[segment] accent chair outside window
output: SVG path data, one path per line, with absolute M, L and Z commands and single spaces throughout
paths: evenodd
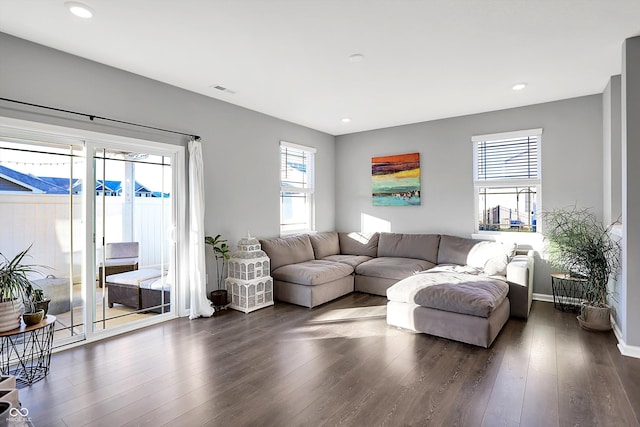
M 539 231 L 537 221 L 540 210 L 541 191 L 540 184 L 541 180 L 540 147 L 542 128 L 520 131 L 476 136 L 472 137 L 474 156 L 474 182 L 476 202 L 476 231 L 529 232 Z
M 314 221 L 315 214 L 314 207 L 314 166 L 315 148 L 308 147 L 281 141 L 280 146 L 280 229 L 281 235 L 313 231 L 315 226 Z

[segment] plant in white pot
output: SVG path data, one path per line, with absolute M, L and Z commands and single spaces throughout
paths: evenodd
M 614 224 L 606 226 L 588 209 L 574 208 L 552 210 L 543 213 L 542 217 L 544 221 L 543 233 L 549 243 L 549 250 L 550 260 L 553 265 L 571 276 L 584 279 L 583 300 L 578 321 L 583 328 L 594 330 L 611 330 L 610 309 L 608 298 L 612 293 L 609 288 L 609 280 L 617 275 L 620 264 L 620 244 L 611 235 L 611 229 Z
M 26 274 L 38 272 L 32 265 L 22 263 L 25 257 L 31 248 L 29 247 L 15 255 L 12 259 L 8 259 L 4 254 L 0 253 L 0 332 L 8 331 L 20 327 L 20 319 L 25 302 L 30 303 L 30 297 L 32 293 L 32 285 Z

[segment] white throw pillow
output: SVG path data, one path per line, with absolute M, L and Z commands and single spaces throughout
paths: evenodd
M 478 268 L 483 269 L 489 260 L 495 257 L 506 256 L 507 259 L 514 255 L 516 247 L 515 243 L 504 243 L 492 241 L 482 241 L 473 246 L 467 257 L 467 265 Z
M 485 264 L 484 269 L 484 274 L 491 276 L 506 276 L 507 272 L 507 267 L 509 259 L 506 254 L 502 254 L 489 259 Z

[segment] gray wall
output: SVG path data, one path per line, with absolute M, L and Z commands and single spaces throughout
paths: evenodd
M 624 293 L 622 303 L 624 310 L 619 316 L 621 320 L 620 327 L 623 339 L 627 345 L 640 346 L 640 316 L 640 312 L 637 308 L 640 301 L 640 287 L 637 282 L 640 275 L 640 223 L 640 188 L 638 184 L 640 180 L 640 116 L 640 37 L 635 37 L 626 40 L 623 47 L 622 84 L 622 205 L 623 216 L 622 287 Z M 640 358 L 640 353 L 635 355 Z
M 466 236 L 474 231 L 471 135 L 542 127 L 543 131 L 542 148 L 542 207 L 546 209 L 576 204 L 592 208 L 603 216 L 603 98 L 597 95 L 530 106 L 335 137 L 293 124 L 0 33 L 0 96 L 202 135 L 204 143 L 206 191 L 206 233 L 221 233 L 233 244 L 248 231 L 259 237 L 276 236 L 279 230 L 278 189 L 278 142 L 284 140 L 317 148 L 317 230 L 359 230 L 361 225 L 361 214 L 367 214 L 389 222 L 392 232 L 435 232 Z M 422 205 L 418 207 L 371 207 L 371 156 L 420 152 L 422 165 Z M 30 113 L 0 101 L 0 115 L 184 145 L 185 138 L 89 122 L 53 113 Z M 547 267 L 540 261 L 536 269 L 535 293 L 551 294 Z
M 622 161 L 621 157 L 622 145 L 621 137 L 622 127 L 621 110 L 622 106 L 621 95 L 621 75 L 611 77 L 603 93 L 603 220 L 606 225 L 621 219 L 622 207 Z M 609 299 L 616 324 L 622 328 L 624 324 L 626 292 L 621 275 L 619 275 L 617 280 L 610 282 L 610 288 L 613 293 Z
M 477 135 L 543 127 L 541 154 L 542 158 L 542 193 L 541 208 L 546 209 L 576 205 L 592 208 L 597 215 L 602 216 L 603 197 L 602 170 L 602 95 L 583 97 L 517 108 L 345 135 L 336 138 L 336 182 L 341 183 L 336 189 L 336 225 L 338 230 L 361 230 L 361 214 L 369 215 L 390 223 L 391 232 L 431 232 L 467 236 L 474 232 L 473 157 L 471 137 Z M 419 152 L 421 156 L 421 169 L 422 205 L 418 207 L 373 207 L 371 203 L 371 158 L 375 156 L 406 153 Z M 536 267 L 534 293 L 551 294 L 549 268 L 539 258 Z
M 622 213 L 622 196 L 621 149 L 621 128 L 622 124 L 621 115 L 621 75 L 616 75 L 611 77 L 603 93 L 603 207 L 603 220 L 607 225 L 619 219 Z
M 0 97 L 30 102 L 200 135 L 203 139 L 206 191 L 206 233 L 214 235 L 220 233 L 235 247 L 237 240 L 249 231 L 255 236 L 267 237 L 279 235 L 279 141 L 284 140 L 317 148 L 316 163 L 316 221 L 318 230 L 332 230 L 335 226 L 334 190 L 335 186 L 334 159 L 334 137 L 326 134 L 107 66 L 0 33 Z M 187 139 L 166 134 L 92 123 L 85 119 L 68 119 L 68 115 L 46 112 L 30 113 L 10 103 L 0 102 L 0 115 L 139 138 L 184 145 Z M 210 273 L 209 288 L 213 289 L 214 275 Z M 211 273 L 212 257 L 209 253 L 208 261 Z

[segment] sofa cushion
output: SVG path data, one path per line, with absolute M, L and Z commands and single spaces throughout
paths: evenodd
M 312 260 L 306 262 L 284 265 L 271 272 L 273 278 L 277 280 L 304 285 L 317 285 L 322 284 L 343 278 L 353 273 L 353 267 L 346 264 L 322 260 Z
M 478 268 L 483 269 L 490 259 L 496 257 L 501 257 L 505 255 L 509 258 L 515 254 L 516 245 L 492 241 L 479 240 L 454 236 L 442 235 L 438 254 L 438 264 L 446 264 L 469 265 Z
M 421 259 L 435 264 L 438 260 L 438 251 L 440 236 L 436 234 L 412 234 L 390 233 L 380 233 L 378 245 L 378 257 L 393 257 Z
M 351 266 L 355 268 L 360 264 L 369 260 L 373 258 L 369 256 L 355 255 L 330 255 L 322 259 L 329 261 L 338 262 L 344 263 Z
M 343 232 L 339 232 L 340 253 L 348 255 L 357 255 L 373 257 L 377 257 L 379 234 L 377 233 L 373 233 L 353 232 L 349 233 Z
M 480 275 L 447 271 L 435 271 L 431 270 L 416 274 L 398 282 L 387 290 L 387 297 L 391 301 L 416 304 L 424 307 L 487 318 L 498 307 L 507 296 L 510 287 L 505 281 Z
M 407 277 L 421 271 L 434 267 L 434 264 L 424 260 L 408 258 L 390 257 L 373 258 L 357 266 L 355 270 L 357 274 L 368 276 L 399 280 Z
M 313 248 L 316 259 L 322 259 L 328 256 L 340 254 L 340 246 L 337 232 L 320 232 L 322 233 L 310 234 L 309 237 L 310 241 Z
M 313 260 L 314 256 L 313 248 L 308 235 L 305 234 L 301 235 L 297 235 L 280 238 L 260 240 L 262 249 L 266 252 L 270 259 L 272 271 L 284 265 L 298 263 Z

